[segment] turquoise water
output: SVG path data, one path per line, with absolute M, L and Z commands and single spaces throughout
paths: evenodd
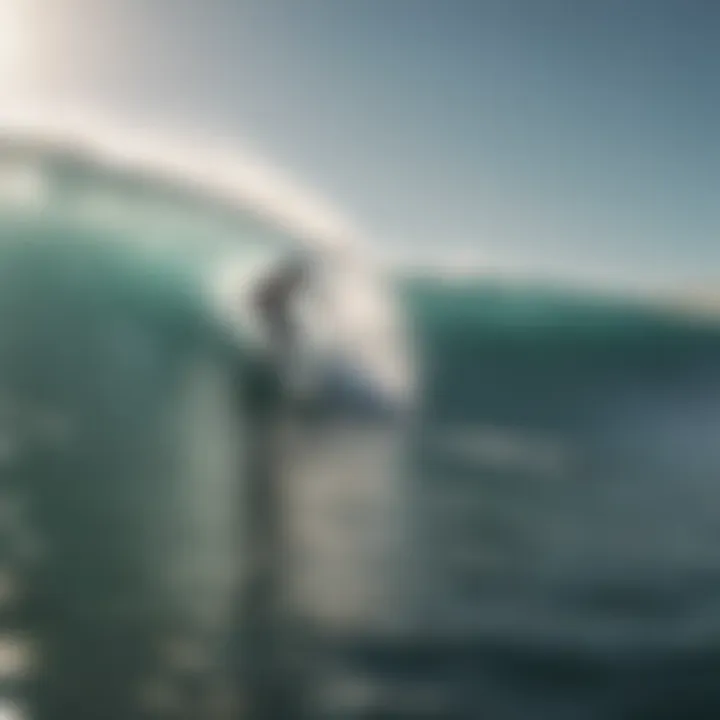
M 151 696 L 159 675 L 175 672 L 163 647 L 200 632 L 206 646 L 218 632 L 232 633 L 228 611 L 214 619 L 214 630 L 202 621 L 207 603 L 192 587 L 226 598 L 237 549 L 233 486 L 238 475 L 232 408 L 227 407 L 228 388 L 220 389 L 224 376 L 222 341 L 210 318 L 195 271 L 181 258 L 156 257 L 107 233 L 28 222 L 21 224 L 6 222 L 0 244 L 0 406 L 3 446 L 0 504 L 25 508 L 21 524 L 3 524 L 2 565 L 22 591 L 22 605 L 5 607 L 2 622 L 7 637 L 19 633 L 36 648 L 37 660 L 18 677 L 4 680 L 11 696 L 21 696 L 35 717 L 137 717 L 145 695 Z M 26 558 L 22 548 L 29 542 L 41 549 L 38 557 Z

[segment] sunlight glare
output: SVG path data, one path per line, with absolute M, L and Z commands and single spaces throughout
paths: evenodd
M 20 0 L 0 0 L 0 92 L 4 93 L 16 86 L 18 82 L 24 47 Z

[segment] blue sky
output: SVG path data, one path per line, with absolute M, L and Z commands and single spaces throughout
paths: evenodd
M 715 283 L 720 273 L 720 65 L 720 8 L 710 0 L 222 0 L 3 0 L 23 4 L 32 23 L 26 86 L 50 99 L 88 103 L 143 123 L 171 123 L 252 144 L 345 209 L 378 244 L 405 254 L 472 258 L 483 265 L 567 278 L 638 282 Z

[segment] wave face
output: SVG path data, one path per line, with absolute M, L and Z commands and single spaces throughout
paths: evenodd
M 95 155 L 63 146 L 12 142 L 2 149 L 0 200 L 0 414 L 2 418 L 2 507 L 23 507 L 21 520 L 4 527 L 3 569 L 19 598 L 3 617 L 2 654 L 18 658 L 0 665 L 4 694 L 27 718 L 78 717 L 131 718 L 155 713 L 176 714 L 194 701 L 188 683 L 225 696 L 232 687 L 231 657 L 219 651 L 233 631 L 241 520 L 236 486 L 243 473 L 242 431 L 233 402 L 234 387 L 228 372 L 226 339 L 221 335 L 206 287 L 215 265 L 237 235 L 259 245 L 253 216 L 208 209 L 204 196 L 145 173 L 105 166 Z M 23 548 L 29 543 L 43 550 L 29 557 Z

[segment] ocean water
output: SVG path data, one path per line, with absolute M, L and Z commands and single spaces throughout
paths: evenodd
M 720 533 L 717 480 L 720 469 L 720 332 L 713 322 L 635 302 L 482 282 L 451 286 L 420 280 L 404 286 L 406 301 L 412 308 L 424 366 L 424 388 L 407 497 L 414 523 L 413 548 L 420 569 L 415 594 L 416 626 L 411 640 L 387 646 L 359 643 L 357 662 L 369 672 L 374 663 L 395 680 L 396 713 L 403 717 L 522 718 L 713 718 L 720 710 L 717 682 L 720 618 Z
M 421 375 L 419 403 L 401 444 L 378 444 L 378 436 L 338 422 L 296 434 L 302 453 L 288 455 L 289 522 L 305 543 L 284 571 L 304 581 L 293 608 L 309 638 L 296 646 L 310 684 L 307 718 L 553 719 L 717 718 L 720 710 L 720 329 L 713 321 L 634 302 L 482 281 L 457 285 L 398 278 L 396 288 L 413 328 Z M 31 218 L 7 212 L 0 221 L 0 479 L 3 543 L 0 558 L 0 678 L 5 711 L 18 718 L 99 718 L 179 717 L 193 703 L 202 717 L 232 717 L 244 671 L 233 652 L 250 620 L 237 614 L 238 593 L 249 557 L 242 491 L 250 418 L 237 413 L 237 383 L 251 383 L 247 347 L 229 344 L 205 292 L 207 271 L 225 251 L 227 230 L 178 222 L 176 198 L 156 208 L 70 218 L 54 210 Z M 113 195 L 148 197 L 127 182 Z M 255 228 L 249 221 L 240 234 L 254 247 Z M 290 705 L 282 717 L 301 717 L 298 705 Z
M 188 264 L 146 254 L 106 234 L 44 222 L 5 221 L 0 242 L 0 370 L 2 543 L 0 561 L 6 592 L 1 598 L 0 673 L 3 694 L 20 718 L 147 717 L 154 706 L 180 706 L 184 664 L 204 663 L 203 654 L 218 661 L 217 638 L 232 634 L 232 586 L 237 553 L 238 436 L 219 338 L 209 325 L 198 284 Z

